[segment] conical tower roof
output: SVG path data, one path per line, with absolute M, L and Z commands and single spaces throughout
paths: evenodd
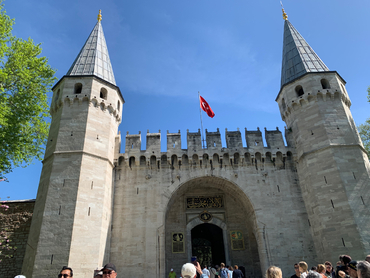
M 328 67 L 324 63 L 309 45 L 306 41 L 290 22 L 286 18 L 284 28 L 283 51 L 282 67 L 281 78 L 281 87 L 287 83 L 309 72 L 316 72 L 329 71 Z
M 77 57 L 69 70 L 66 75 L 69 76 L 94 75 L 101 78 L 106 81 L 114 85 L 116 85 L 112 67 L 109 56 L 108 50 L 101 23 L 101 16 L 99 13 L 98 21 L 89 36 Z

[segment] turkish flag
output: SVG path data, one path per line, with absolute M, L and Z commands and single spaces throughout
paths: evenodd
M 215 113 L 214 113 L 209 105 L 203 97 L 199 96 L 200 98 L 200 106 L 202 110 L 206 112 L 209 117 L 213 118 L 215 115 Z

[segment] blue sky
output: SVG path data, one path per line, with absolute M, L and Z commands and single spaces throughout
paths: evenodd
M 122 121 L 120 128 L 124 145 L 124 136 L 127 131 L 131 134 L 142 132 L 143 149 L 145 149 L 145 134 L 148 129 L 152 132 L 162 131 L 162 151 L 166 151 L 166 132 L 182 131 L 182 147 L 186 149 L 186 130 L 197 131 L 200 126 L 198 91 L 208 101 L 216 115 L 212 120 L 203 114 L 203 127 L 215 132 L 218 127 L 224 140 L 225 128 L 232 131 L 240 128 L 244 140 L 244 127 L 249 130 L 264 129 L 272 130 L 278 127 L 283 131 L 285 124 L 281 119 L 275 99 L 280 89 L 280 76 L 282 55 L 283 21 L 280 4 L 277 0 L 244 1 L 240 0 L 196 0 L 176 1 L 172 0 L 104 1 L 5 0 L 5 8 L 9 16 L 15 19 L 14 34 L 25 39 L 31 37 L 35 43 L 42 43 L 43 55 L 48 57 L 50 65 L 57 70 L 56 76 L 60 79 L 69 69 L 95 24 L 99 8 L 103 16 L 102 23 L 117 84 L 125 99 Z M 291 22 L 330 69 L 335 70 L 348 82 L 346 87 L 352 102 L 351 110 L 356 123 L 363 123 L 370 115 L 370 104 L 366 102 L 367 88 L 370 84 L 369 74 L 370 56 L 370 32 L 369 23 L 370 1 L 364 0 L 284 0 L 284 7 Z M 7 176 L 8 182 L 0 182 L 0 198 L 4 200 L 35 199 L 42 166 L 41 161 L 35 161 L 31 166 L 16 169 Z

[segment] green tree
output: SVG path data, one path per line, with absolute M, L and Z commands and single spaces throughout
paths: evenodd
M 370 118 L 368 119 L 367 119 L 365 123 L 358 126 L 359 133 L 362 140 L 365 148 L 367 151 L 369 157 L 370 159 Z M 370 102 L 370 85 L 367 90 L 368 94 L 367 99 L 368 97 L 368 102 Z
M 48 65 L 47 57 L 40 57 L 41 51 L 40 44 L 34 44 L 31 39 L 25 40 L 16 37 L 11 33 L 14 20 L 7 15 L 1 0 L 0 1 L 0 117 L 0 179 L 2 178 L 14 168 L 20 166 L 26 166 L 35 158 L 40 160 L 42 156 L 48 132 L 48 124 L 45 118 L 48 116 L 48 106 L 47 93 L 56 79 L 54 76 L 55 71 Z

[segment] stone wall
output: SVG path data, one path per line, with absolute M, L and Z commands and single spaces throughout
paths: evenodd
M 192 230 L 204 224 L 212 224 L 222 229 L 226 264 L 236 264 L 246 266 L 247 277 L 261 277 L 269 265 L 278 265 L 283 269 L 283 273 L 290 273 L 294 263 L 303 258 L 310 265 L 316 264 L 316 252 L 312 238 L 297 174 L 294 147 L 285 146 L 280 130 L 265 131 L 267 147 L 263 145 L 262 131 L 245 131 L 247 147 L 243 147 L 240 131 L 225 131 L 227 147 L 222 147 L 220 131 L 206 132 L 207 148 L 202 148 L 200 132 L 187 132 L 187 149 L 181 149 L 180 133 L 167 133 L 167 152 L 160 152 L 160 133 L 147 133 L 146 150 L 141 150 L 141 134 L 126 136 L 125 153 L 117 153 L 115 157 L 116 167 L 114 173 L 114 209 L 113 213 L 110 261 L 116 264 L 118 272 L 131 276 L 144 277 L 149 276 L 166 277 L 172 267 L 178 274 L 182 264 L 190 260 L 192 253 Z M 212 197 L 223 196 L 224 208 L 187 209 L 185 205 L 188 197 Z M 243 236 L 245 249 L 232 250 L 231 235 L 232 231 L 240 231 Z M 184 240 L 184 247 L 181 252 L 172 248 L 176 235 L 181 235 Z M 198 217 L 205 209 L 213 218 L 206 223 Z M 291 142 L 290 131 L 285 130 L 287 141 Z M 212 251 L 216 240 L 211 238 Z
M 295 159 L 296 157 L 298 178 L 307 212 L 308 219 L 319 261 L 336 261 L 339 254 L 350 254 L 352 258 L 362 259 L 370 252 L 370 246 L 369 242 L 370 216 L 368 212 L 370 175 L 369 163 L 350 110 L 351 103 L 345 88 L 345 81 L 335 72 L 321 72 L 323 73 L 307 74 L 283 86 L 277 99 L 282 117 L 291 133 L 296 147 Z M 297 92 L 300 87 L 301 93 Z
M 90 75 L 85 77 L 64 77 L 53 89 L 55 102 L 58 97 L 62 97 L 62 103 L 58 102 L 52 113 L 52 119 L 39 187 L 22 271 L 27 278 L 36 277 L 40 278 L 55 277 L 62 266 L 67 265 L 73 269 L 75 277 L 88 278 L 93 275 L 93 270 L 103 265 L 108 260 L 109 252 L 109 236 L 113 194 L 112 181 L 114 146 L 122 113 L 109 104 L 123 103 L 118 88 Z M 74 92 L 75 85 L 82 86 L 81 94 Z M 102 91 L 107 95 L 100 97 Z
M 0 264 L 0 272 L 2 278 L 12 278 L 17 275 L 21 274 L 22 266 L 26 248 L 27 241 L 31 223 L 35 200 L 25 200 L 21 201 L 6 201 L 4 204 L 10 207 L 6 211 L 3 207 L 0 212 L 0 230 L 10 241 L 11 250 L 3 249 L 0 248 L 1 253 L 0 256 L 1 263 Z

